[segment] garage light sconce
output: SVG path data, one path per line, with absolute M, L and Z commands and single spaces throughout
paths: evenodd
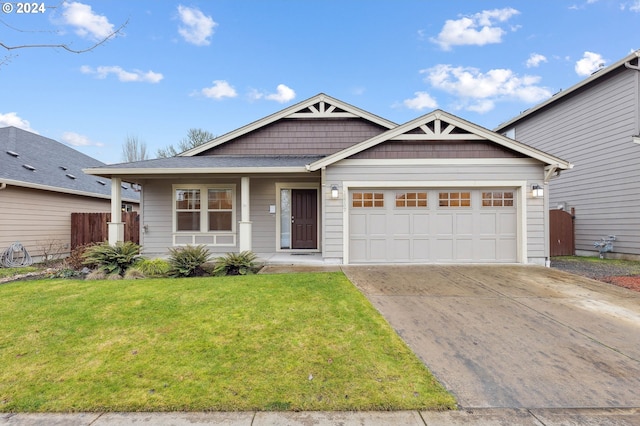
M 332 185 L 331 190 L 331 197 L 332 199 L 336 199 L 339 197 L 339 193 L 338 189 L 336 185 Z
M 535 198 L 540 198 L 544 196 L 544 191 L 542 187 L 537 184 L 534 184 L 532 187 L 532 196 Z

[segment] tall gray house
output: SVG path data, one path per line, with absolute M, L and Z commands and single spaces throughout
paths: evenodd
M 318 95 L 218 137 L 177 157 L 87 168 L 87 174 L 138 183 L 142 188 L 141 218 L 144 255 L 164 256 L 170 248 L 194 244 L 204 244 L 214 253 L 252 250 L 266 260 L 278 256 L 313 254 L 330 263 L 545 263 L 549 256 L 547 196 L 532 190 L 571 164 L 440 110 L 435 111 L 400 125 L 324 94 Z M 110 242 L 122 237 L 117 220 L 110 224 Z M 120 204 L 116 193 L 111 203 Z
M 549 181 L 549 208 L 575 209 L 575 231 L 576 255 L 594 255 L 599 253 L 594 243 L 612 237 L 612 252 L 604 254 L 610 257 L 640 258 L 640 68 L 638 60 L 640 53 L 639 49 L 608 67 L 602 69 L 569 89 L 560 92 L 548 100 L 528 110 L 494 130 L 525 144 L 563 158 L 568 158 L 575 164 L 575 168 L 563 174 L 562 178 Z

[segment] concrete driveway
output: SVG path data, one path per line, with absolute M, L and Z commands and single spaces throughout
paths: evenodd
M 361 290 L 435 375 L 457 398 L 462 408 L 563 408 L 640 407 L 640 293 L 631 291 L 544 267 L 507 265 L 459 266 L 426 265 L 422 266 L 346 266 L 342 269 L 352 282 Z

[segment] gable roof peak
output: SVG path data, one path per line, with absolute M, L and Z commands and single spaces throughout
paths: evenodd
M 282 119 L 299 119 L 354 118 L 360 118 L 369 121 L 387 129 L 397 127 L 396 123 L 339 100 L 321 92 L 316 95 L 268 116 L 225 134 L 206 143 L 179 154 L 179 156 L 193 156 L 223 144 L 239 137 L 253 131 Z

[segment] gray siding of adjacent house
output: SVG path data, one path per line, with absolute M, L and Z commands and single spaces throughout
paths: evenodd
M 142 213 L 142 223 L 143 227 L 142 242 L 144 255 L 151 257 L 165 257 L 168 253 L 168 248 L 173 247 L 173 218 L 172 193 L 174 184 L 236 184 L 236 206 L 235 215 L 236 224 L 241 218 L 240 202 L 241 198 L 241 176 L 229 176 L 227 177 L 204 179 L 200 177 L 195 178 L 149 180 L 143 184 L 144 211 Z M 309 173 L 282 177 L 258 175 L 250 176 L 250 219 L 252 223 L 252 250 L 257 253 L 272 253 L 276 251 L 276 214 L 269 213 L 269 205 L 276 205 L 276 183 L 294 182 L 299 183 L 319 183 L 319 175 Z M 211 253 L 215 255 L 238 251 L 238 238 L 236 238 L 236 244 L 232 246 L 207 246 Z
M 527 181 L 529 186 L 534 183 L 542 183 L 543 167 L 539 162 L 522 160 L 516 164 L 474 165 L 448 164 L 421 166 L 407 165 L 354 165 L 352 161 L 347 165 L 337 163 L 327 168 L 325 178 L 328 187 L 334 184 L 342 187 L 343 182 L 366 181 L 388 182 L 401 181 L 415 182 L 426 181 L 435 182 L 452 181 Z M 543 198 L 534 199 L 527 195 L 526 201 L 527 262 L 544 264 L 546 253 L 545 211 Z M 347 205 L 345 198 L 349 195 L 342 193 L 340 199 L 333 200 L 325 193 L 324 230 L 323 234 L 324 244 L 324 257 L 330 259 L 343 259 L 343 213 Z
M 639 85 L 640 73 L 632 70 L 624 70 L 601 80 L 586 90 L 582 90 L 515 124 L 515 138 L 519 141 L 574 163 L 574 169 L 563 172 L 561 177 L 550 182 L 550 208 L 566 203 L 567 208 L 576 207 L 576 250 L 581 254 L 595 253 L 594 242 L 607 235 L 616 235 L 617 239 L 614 244 L 614 252 L 640 255 L 640 145 L 632 142 L 632 136 L 639 133 Z

